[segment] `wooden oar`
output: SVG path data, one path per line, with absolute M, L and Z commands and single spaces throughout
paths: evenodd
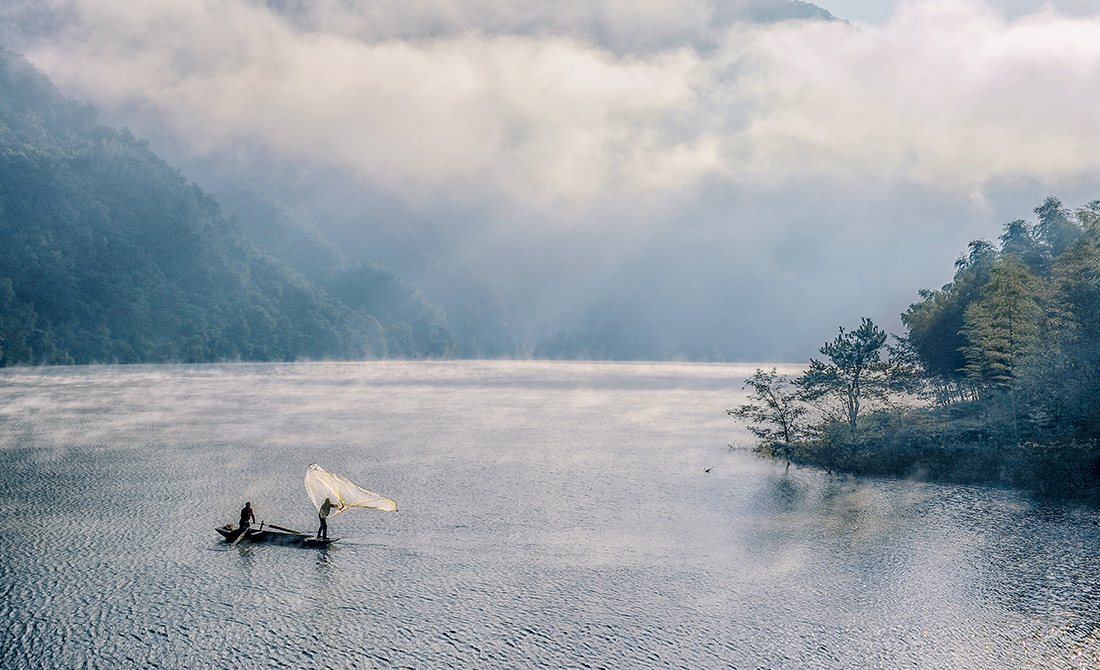
M 296 534 L 305 535 L 306 533 L 299 531 L 283 527 L 273 524 L 267 524 L 268 527 Z
M 231 549 L 237 545 L 248 533 L 250 528 L 250 525 L 242 527 L 241 531 L 237 537 L 231 543 L 229 548 Z

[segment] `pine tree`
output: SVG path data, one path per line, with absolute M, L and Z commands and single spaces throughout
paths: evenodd
M 967 361 L 966 370 L 969 379 L 983 387 L 1008 391 L 1019 374 L 1026 359 L 1038 343 L 1042 310 L 1039 304 L 1042 288 L 1040 280 L 1033 276 L 1020 258 L 1011 254 L 1003 257 L 992 269 L 989 282 L 982 288 L 980 300 L 970 305 L 966 310 L 962 332 L 968 342 L 962 349 Z
M 811 358 L 809 369 L 794 381 L 801 388 L 803 398 L 812 403 L 817 403 L 824 413 L 835 420 L 848 423 L 852 431 L 856 430 L 858 417 L 867 402 L 887 403 L 895 385 L 890 364 L 881 359 L 881 351 L 885 345 L 887 335 L 869 319 L 863 318 L 859 328 L 849 332 L 842 327 L 836 339 L 820 347 L 820 352 L 830 359 L 828 363 Z

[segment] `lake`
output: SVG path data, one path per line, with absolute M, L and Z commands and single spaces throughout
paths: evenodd
M 386 362 L 189 366 L 110 366 L 0 370 L 0 668 L 1097 668 L 1100 664 L 1100 513 L 997 489 L 834 476 L 764 460 L 739 447 L 751 443 L 742 426 L 724 412 L 743 400 L 742 381 L 755 366 L 725 364 L 538 362 Z M 329 549 L 223 543 L 213 528 L 235 520 L 245 500 L 251 501 L 259 520 L 314 532 L 317 516 L 302 485 L 307 465 L 315 462 L 399 503 L 398 513 L 353 509 L 330 520 L 330 534 L 342 539 Z

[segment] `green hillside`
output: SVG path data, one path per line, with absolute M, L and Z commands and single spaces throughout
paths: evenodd
M 282 262 L 258 251 L 224 215 L 218 203 L 131 135 L 99 124 L 95 110 L 61 95 L 44 76 L 16 55 L 0 50 L 0 365 L 77 363 L 190 362 L 446 355 L 453 341 L 431 304 L 414 301 L 415 291 L 381 270 L 388 297 L 399 302 L 401 309 L 365 300 L 372 287 L 344 287 L 359 302 L 352 308 Z M 371 315 L 386 312 L 386 321 Z

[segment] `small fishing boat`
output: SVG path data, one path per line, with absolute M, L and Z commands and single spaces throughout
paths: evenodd
M 319 539 L 310 534 L 271 524 L 262 523 L 248 528 L 245 536 L 241 537 L 242 528 L 228 524 L 214 529 L 229 543 L 251 542 L 255 544 L 264 543 L 288 546 L 317 547 L 324 547 L 336 542 L 338 538 Z
M 326 519 L 352 508 L 368 508 L 394 512 L 397 508 L 396 502 L 361 487 L 340 476 L 322 469 L 316 464 L 310 464 L 306 470 L 305 487 L 321 519 L 323 529 Z M 336 542 L 338 538 L 318 538 L 310 534 L 264 522 L 256 526 L 236 527 L 229 523 L 215 529 L 231 547 L 243 541 L 307 547 L 324 547 Z

